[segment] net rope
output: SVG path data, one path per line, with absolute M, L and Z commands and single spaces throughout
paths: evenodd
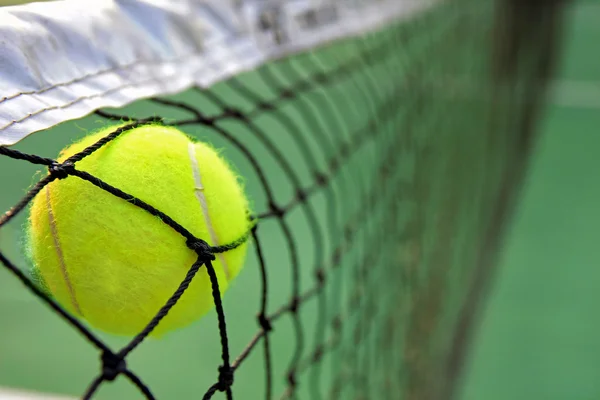
M 515 191 L 529 146 L 522 140 L 533 132 L 534 110 L 539 106 L 542 88 L 550 72 L 540 73 L 551 58 L 551 50 L 532 40 L 522 73 L 511 74 L 509 89 L 492 90 L 485 51 L 493 48 L 490 38 L 498 13 L 495 1 L 451 1 L 410 21 L 401 21 L 358 40 L 348 40 L 264 65 L 255 72 L 271 97 L 234 75 L 221 85 L 241 100 L 232 102 L 220 91 L 193 87 L 191 91 L 218 112 L 208 111 L 176 96 L 147 99 L 142 117 L 111 110 L 98 110 L 94 113 L 107 121 L 126 121 L 125 125 L 63 162 L 0 145 L 0 156 L 47 167 L 49 174 L 37 182 L 18 203 L 0 217 L 0 229 L 25 210 L 37 193 L 57 179 L 81 179 L 158 217 L 182 237 L 182 244 L 197 252 L 197 261 L 190 267 L 177 290 L 142 331 L 121 349 L 112 349 L 92 330 L 64 309 L 0 250 L 0 263 L 40 299 L 89 341 L 101 353 L 100 371 L 83 394 L 84 399 L 93 398 L 102 384 L 123 375 L 148 399 L 155 399 L 149 385 L 127 366 L 127 356 L 138 347 L 177 302 L 197 273 L 204 271 L 210 276 L 222 354 L 215 381 L 201 397 L 210 400 L 218 391 L 233 400 L 234 377 L 252 352 L 262 345 L 264 356 L 264 398 L 297 399 L 300 382 L 306 382 L 311 399 L 422 399 L 439 397 L 432 380 L 440 379 L 440 391 L 446 389 L 444 355 L 454 341 L 450 333 L 465 302 L 464 289 L 449 287 L 460 281 L 466 289 L 478 263 L 478 249 L 485 248 L 488 229 L 495 240 L 500 230 L 494 217 Z M 213 247 L 148 203 L 76 167 L 79 161 L 121 135 L 129 135 L 134 128 L 155 123 L 178 127 L 207 128 L 224 139 L 246 159 L 263 192 L 265 209 L 250 216 L 252 229 L 248 234 L 259 269 L 261 282 L 255 332 L 243 350 L 233 355 L 228 336 L 227 318 L 213 265 L 214 255 L 237 247 L 246 238 Z M 277 260 L 292 271 L 288 301 L 273 308 L 269 298 L 269 273 L 275 263 L 267 258 L 271 245 L 261 238 L 261 228 L 268 220 L 277 225 L 288 252 L 288 260 Z M 292 356 L 282 371 L 274 370 L 271 339 L 284 315 L 290 317 L 293 328 Z M 241 135 L 238 125 L 266 150 L 289 185 L 291 196 L 282 202 L 263 164 Z M 261 121 L 268 117 L 298 153 L 300 163 L 292 163 L 283 147 Z M 307 332 L 299 311 L 311 300 L 318 304 L 314 332 Z M 300 241 L 288 216 L 297 211 L 310 231 L 310 245 Z M 332 354 L 332 383 L 324 395 L 322 359 Z M 444 79 L 450 74 L 466 73 L 474 86 L 467 88 Z M 517 87 L 525 93 L 536 92 L 526 104 L 514 105 Z M 273 392 L 275 375 L 284 377 L 286 384 L 283 393 Z M 311 198 L 324 196 L 324 218 L 319 215 Z M 461 148 L 471 140 L 480 157 L 477 162 L 468 162 L 475 155 Z M 472 212 L 482 220 L 468 222 L 463 232 L 456 226 Z M 462 114 L 455 116 L 448 102 L 463 103 Z M 159 117 L 164 110 L 176 110 L 180 118 Z M 312 270 L 312 283 L 301 279 L 301 270 Z M 298 171 L 309 171 L 308 184 Z M 290 105 L 301 121 L 288 113 Z M 438 88 L 442 77 L 447 93 Z M 317 343 L 307 350 L 307 341 Z M 525 33 L 519 40 L 527 45 Z M 449 311 L 441 311 L 447 301 Z

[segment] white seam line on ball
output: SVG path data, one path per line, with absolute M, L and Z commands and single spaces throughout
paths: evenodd
M 192 165 L 195 187 L 194 187 L 195 195 L 201 207 L 204 218 L 212 241 L 211 245 L 215 246 L 219 245 L 217 236 L 212 223 L 209 213 L 203 186 L 199 163 L 196 157 L 195 147 L 193 143 L 189 143 L 188 148 L 189 157 Z M 221 263 L 222 264 L 227 281 L 229 281 L 230 275 L 228 266 L 224 256 L 222 253 L 217 253 L 216 255 Z
M 70 280 L 63 254 L 58 235 L 58 232 L 55 219 L 52 210 L 50 193 L 49 186 L 46 186 L 46 197 L 49 221 L 50 228 L 56 251 L 61 271 L 67 287 L 70 294 L 72 304 L 76 311 L 80 315 L 84 315 L 81 311 L 80 307 L 76 298 L 74 289 Z

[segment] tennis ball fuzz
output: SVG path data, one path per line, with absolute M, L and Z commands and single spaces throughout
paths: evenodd
M 92 326 L 109 333 L 121 335 L 136 335 L 146 326 L 178 288 L 198 256 L 186 246 L 186 239 L 156 216 L 78 177 L 55 180 L 38 193 L 32 203 L 29 221 L 29 250 L 34 266 L 47 289 L 64 308 L 88 321 Z M 215 150 L 206 144 L 192 141 L 183 133 L 175 128 L 156 125 L 145 125 L 125 132 L 75 164 L 77 170 L 88 172 L 103 181 L 151 205 L 212 246 L 229 244 L 247 236 L 249 230 L 248 203 L 235 174 Z M 183 295 L 151 334 L 159 336 L 168 331 L 188 325 L 210 310 L 214 304 L 210 280 L 206 268 L 202 266 Z M 243 266 L 247 246 L 246 241 L 234 249 L 217 254 L 213 263 L 222 295 Z M 58 160 L 62 162 L 114 131 L 113 126 L 93 134 L 63 150 Z

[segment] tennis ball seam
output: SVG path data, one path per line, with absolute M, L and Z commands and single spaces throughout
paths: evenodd
M 199 163 L 196 154 L 196 149 L 194 143 L 190 142 L 188 145 L 188 152 L 191 164 L 194 182 L 194 190 L 195 196 L 199 203 L 201 211 L 203 215 L 212 241 L 211 245 L 215 246 L 220 244 L 209 213 L 207 201 L 204 192 L 205 188 L 202 182 L 202 176 Z M 219 259 L 223 268 L 227 282 L 230 281 L 230 272 L 229 267 L 223 253 L 217 253 L 216 255 Z
M 75 289 L 71 281 L 67 268 L 63 251 L 61 245 L 58 233 L 58 229 L 52 208 L 51 200 L 50 185 L 45 187 L 46 195 L 46 205 L 48 213 L 48 222 L 53 241 L 54 246 L 61 272 L 71 300 L 72 306 L 78 314 L 83 315 L 82 311 L 76 296 Z

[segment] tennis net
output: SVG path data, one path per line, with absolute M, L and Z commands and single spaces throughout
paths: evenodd
M 215 2 L 140 0 L 129 2 L 102 2 L 89 11 L 83 3 L 70 0 L 0 9 L 7 26 L 0 27 L 0 38 L 10 44 L 0 54 L 0 79 L 7 84 L 0 100 L 0 167 L 4 187 L 0 203 L 7 211 L 0 219 L 0 233 L 5 235 L 0 261 L 3 268 L 0 320 L 12 329 L 1 333 L 0 358 L 11 370 L 0 376 L 0 384 L 99 398 L 131 398 L 136 389 L 147 398 L 211 398 L 221 391 L 227 398 L 340 399 L 449 399 L 459 378 L 474 317 L 493 273 L 494 258 L 536 138 L 536 127 L 559 44 L 562 3 L 508 0 Z M 151 122 L 177 127 L 222 149 L 243 176 L 256 220 L 246 267 L 234 285 L 222 298 L 216 290 L 214 311 L 199 322 L 161 342 L 145 339 L 185 290 L 177 290 L 144 331 L 131 340 L 104 335 L 68 313 L 41 285 L 25 256 L 14 248 L 33 196 L 56 179 L 82 179 L 160 217 L 168 226 L 179 224 L 152 207 L 152 199 L 140 199 L 74 167 L 54 162 L 54 155 L 70 141 L 111 122 L 126 122 L 109 139 Z M 182 289 L 198 274 L 215 275 L 209 255 L 222 250 L 209 246 L 181 277 Z M 52 370 L 53 379 L 31 382 L 32 367 L 37 377 Z M 27 328 L 22 315 L 48 325 Z M 87 358 L 77 356 L 71 346 L 76 346 Z M 37 167 L 43 172 L 30 184 Z M 32 298 L 47 307 L 31 306 Z

